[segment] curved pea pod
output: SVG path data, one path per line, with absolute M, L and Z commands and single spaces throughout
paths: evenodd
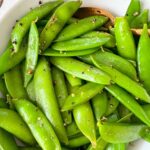
M 63 2 L 61 1 L 53 1 L 55 2 L 50 2 L 45 4 L 41 6 L 36 8 L 29 12 L 17 22 L 11 34 L 11 39 L 14 49 L 13 54 L 15 51 L 15 53 L 19 51 L 20 50 L 20 46 L 23 38 L 29 29 L 32 21 L 34 21 L 38 19 L 38 20 L 44 17 L 45 16 L 52 10 L 57 6 Z
M 68 143 L 67 147 L 72 148 L 76 148 L 82 146 L 86 144 L 89 144 L 90 142 L 88 138 L 84 136 L 78 136 L 80 137 L 73 138 L 69 140 L 69 145 Z
M 95 67 L 92 66 L 84 63 L 75 59 L 71 58 L 61 57 L 62 58 L 58 57 L 51 57 L 50 59 L 51 63 L 57 67 L 61 70 L 63 70 L 63 71 L 73 75 L 74 76 L 75 76 L 84 80 L 85 80 L 101 84 L 110 84 L 110 81 L 111 79 L 107 74 L 100 70 Z
M 53 127 L 56 134 L 61 142 L 66 143 L 68 142 L 67 136 L 63 123 L 57 102 L 53 85 L 51 73 L 51 70 L 48 63 L 45 58 L 41 58 L 38 63 L 37 67 L 35 71 L 34 78 L 34 87 L 36 96 L 36 100 L 38 105 L 43 111 L 46 116 L 51 123 Z
M 0 98 L 0 108 L 8 108 L 7 102 L 4 98 Z
M 132 64 L 127 60 L 117 55 L 110 52 L 104 51 L 100 51 L 96 52 L 92 54 L 91 54 L 95 59 L 99 61 L 99 63 L 101 63 L 112 67 L 116 69 L 126 75 L 135 80 L 137 80 L 137 77 L 136 70 Z
M 67 87 L 65 81 L 64 75 L 62 71 L 55 67 L 53 67 L 52 70 L 52 77 L 54 85 L 54 88 L 57 99 L 59 106 L 60 109 L 63 106 L 65 98 L 66 99 L 68 95 Z M 62 113 L 62 117 L 65 125 L 70 124 L 72 121 L 72 116 L 71 112 L 67 111 L 63 112 Z
M 63 51 L 77 51 L 84 50 L 88 49 L 95 48 L 99 47 L 107 43 L 110 39 L 110 37 L 106 36 L 102 36 L 104 37 L 100 37 L 84 38 L 78 38 L 66 41 L 60 42 L 58 42 L 52 45 L 52 47 L 54 50 Z
M 21 44 L 19 52 L 14 55 L 12 55 L 13 48 L 12 45 L 7 48 L 0 56 L 0 75 L 1 75 L 6 72 L 10 69 L 14 67 L 18 64 L 24 59 L 26 54 L 27 48 L 26 40 L 23 40 L 22 44 Z
M 140 79 L 144 86 L 150 94 L 150 83 L 149 76 L 150 72 L 149 57 L 150 53 L 149 49 L 150 45 L 150 39 L 148 34 L 147 25 L 145 24 L 143 28 L 143 31 L 139 41 L 137 53 L 137 54 L 138 70 Z
M 43 53 L 40 55 L 49 56 L 55 56 L 64 57 L 77 56 L 81 56 L 91 54 L 97 51 L 98 49 L 99 48 L 94 48 L 85 50 L 77 51 L 57 51 L 50 48 L 48 49 Z
M 98 125 L 101 136 L 104 140 L 110 143 L 126 143 L 136 140 L 140 138 L 140 132 L 145 126 L 146 125 L 139 124 L 135 124 L 119 123 L 105 123 L 101 124 L 99 121 Z
M 130 27 L 133 28 L 142 28 L 144 24 L 148 23 L 148 13 L 149 13 L 148 9 L 143 10 L 138 16 L 135 17 L 137 18 L 133 18 L 135 19 L 131 22 Z
M 75 108 L 75 106 L 82 104 L 88 101 L 100 92 L 101 92 L 104 87 L 104 85 L 93 83 L 89 82 L 82 86 L 77 89 L 67 97 L 63 106 L 62 107 L 61 111 L 71 110 L 71 109 Z
M 4 108 L 0 108 L 0 127 L 11 133 L 21 140 L 24 141 L 24 142 L 32 145 L 33 144 L 35 144 L 35 141 L 29 129 L 25 123 L 22 119 L 15 111 Z
M 114 36 L 108 33 L 104 32 L 95 31 L 91 31 L 91 32 L 85 34 L 80 37 L 84 38 L 88 38 L 99 37 L 99 38 L 108 37 L 110 38 L 109 41 L 107 41 L 104 45 L 104 47 L 112 48 L 116 46 L 116 42 Z
M 26 55 L 25 66 L 24 81 L 24 86 L 26 87 L 33 76 L 33 72 L 34 73 L 38 58 L 39 42 L 39 35 L 38 30 L 34 21 L 33 23 L 32 21 L 29 33 L 28 46 L 27 52 Z
M 41 148 L 37 147 L 20 147 L 19 150 L 41 150 Z
M 73 86 L 78 86 L 82 85 L 82 80 L 81 79 L 74 76 L 70 74 L 66 73 L 65 74 L 66 78 L 72 87 Z
M 109 144 L 107 148 L 105 149 L 108 150 L 126 150 L 127 146 L 127 144 L 125 143 L 119 143 L 117 144 Z
M 23 79 L 22 74 L 20 68 L 20 66 L 17 66 L 13 68 L 9 71 L 4 74 L 4 77 L 7 89 L 10 94 L 13 98 L 28 98 L 28 96 L 25 89 L 23 85 Z
M 139 84 L 133 80 L 131 79 L 127 76 L 120 72 L 116 69 L 110 66 L 105 65 L 101 64 L 97 58 L 93 56 L 91 56 L 91 60 L 92 59 L 94 64 L 103 71 L 107 73 L 111 76 L 113 82 L 114 82 L 118 85 L 126 90 L 130 93 L 134 95 L 136 98 L 137 99 L 143 100 L 144 101 L 150 103 L 150 96 L 146 90 Z
M 64 3 L 56 9 L 54 13 L 44 28 L 40 35 L 40 50 L 43 51 L 50 46 L 50 45 L 57 35 L 62 29 L 67 22 L 71 17 L 77 10 L 80 6 L 81 5 L 81 1 L 77 0 L 79 1 L 69 1 Z
M 135 17 L 139 15 L 141 9 L 140 0 L 131 0 L 130 4 L 129 5 L 125 15 L 127 19 L 127 20 L 129 23 L 130 24 Z
M 66 127 L 67 136 L 70 137 L 71 137 L 78 134 L 79 132 L 80 134 L 80 131 L 75 122 L 74 121 Z
M 108 143 L 105 141 L 100 137 L 99 137 L 96 142 L 97 144 L 95 148 L 92 147 L 92 145 L 89 146 L 87 150 L 105 150 L 106 147 Z
M 15 141 L 15 140 L 11 134 L 10 134 L 6 131 L 0 128 L 0 148 L 3 150 L 19 150 L 19 149 Z
M 78 18 L 72 17 L 68 20 L 67 24 L 77 23 L 79 20 Z
M 114 97 L 117 97 L 115 98 L 126 107 L 138 118 L 142 121 L 149 126 L 150 126 L 150 122 L 149 118 L 144 110 L 131 95 L 127 92 L 118 86 L 116 85 L 113 85 L 105 87 L 107 91 L 111 93 Z
M 80 105 L 74 108 L 73 111 L 73 115 L 76 123 L 78 127 L 83 134 L 84 135 L 91 141 L 93 147 L 96 147 L 96 133 L 95 122 L 93 113 L 91 107 L 89 103 L 85 103 L 85 104 Z M 87 117 L 88 115 L 88 119 Z
M 83 34 L 93 30 L 99 27 L 100 27 L 108 21 L 108 18 L 104 16 L 91 16 L 84 18 L 80 20 L 77 22 L 71 24 L 67 26 L 62 30 L 58 36 L 59 37 L 55 40 L 58 42 L 59 41 L 64 41 L 68 40 L 81 36 Z
M 18 99 L 20 100 L 15 101 L 15 106 L 17 110 L 30 129 L 34 137 L 43 150 L 53 150 L 58 149 L 56 150 L 61 150 L 60 144 L 58 139 L 50 123 L 43 113 L 42 113 L 40 109 L 35 106 L 30 102 L 28 100 L 22 99 Z
M 6 95 L 8 92 L 4 81 L 3 78 L 0 77 L 0 94 L 2 94 L 4 98 L 5 96 L 6 98 Z
M 106 111 L 105 114 L 107 116 L 113 113 L 117 108 L 119 104 L 119 102 L 115 97 L 111 96 L 110 95 L 108 102 L 108 106 Z
M 108 101 L 107 97 L 106 92 L 102 92 L 101 94 L 98 94 L 92 98 L 92 101 L 91 101 L 94 114 L 97 121 L 101 119 L 101 116 L 102 118 L 105 113 L 106 113 L 108 105 Z
M 125 17 L 119 17 L 115 19 L 115 33 L 117 48 L 119 55 L 123 57 L 128 59 L 135 60 L 136 58 L 136 49 L 132 33 L 130 30 L 130 29 L 129 25 Z
M 93 65 L 93 63 L 91 59 L 91 55 L 86 55 L 82 56 L 78 56 L 78 59 L 84 62 L 85 63 L 92 65 Z

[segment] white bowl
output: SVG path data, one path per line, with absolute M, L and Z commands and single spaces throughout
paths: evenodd
M 4 0 L 4 1 L 1 8 L 0 9 L 0 54 L 4 51 L 8 41 L 9 41 L 12 28 L 14 25 L 16 20 L 18 19 L 31 9 L 38 5 L 40 0 Z M 119 16 L 124 15 L 125 12 L 130 2 L 130 0 L 83 0 L 83 6 L 98 7 L 108 10 L 114 14 L 114 15 Z M 139 140 L 129 145 L 128 150 L 150 150 L 150 143 L 146 142 L 142 140 Z M 143 8 L 150 9 L 150 0 L 141 0 L 143 7 Z M 41 0 L 43 3 L 51 0 Z

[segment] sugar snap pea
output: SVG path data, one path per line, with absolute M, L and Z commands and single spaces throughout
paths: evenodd
M 52 45 L 52 47 L 54 50 L 63 51 L 77 51 L 84 50 L 88 49 L 95 48 L 99 47 L 107 43 L 110 39 L 110 37 L 106 36 L 102 37 L 98 37 L 86 38 L 78 38 L 66 41 L 60 42 L 58 42 Z
M 54 56 L 65 57 L 69 56 L 67 57 L 72 56 L 81 56 L 91 54 L 97 51 L 98 49 L 99 48 L 94 48 L 85 50 L 77 51 L 57 51 L 50 48 L 48 49 L 43 53 L 40 55 L 49 56 Z
M 138 99 L 139 97 L 141 101 L 142 100 L 149 103 L 150 101 L 150 96 L 146 90 L 139 84 L 133 80 L 131 79 L 127 76 L 123 74 L 114 68 L 113 67 L 104 65 L 100 63 L 98 59 L 95 58 L 97 57 L 91 56 L 91 60 L 92 59 L 94 64 L 99 68 L 107 73 L 111 76 L 112 80 L 113 81 L 120 86 L 125 89 L 136 97 Z
M 105 47 L 112 48 L 116 46 L 116 42 L 114 36 L 108 33 L 104 32 L 95 31 L 91 31 L 91 32 L 85 34 L 80 37 L 87 38 L 100 37 L 101 38 L 105 37 L 109 37 L 111 39 L 105 43 L 104 46 Z
M 77 58 L 82 61 L 88 64 L 93 65 L 93 63 L 91 59 L 90 55 L 85 55 L 83 56 L 78 56 Z
M 52 67 L 52 77 L 54 84 L 54 88 L 58 103 L 60 108 L 63 106 L 65 98 L 66 99 L 68 95 L 67 87 L 65 81 L 64 75 L 62 71 L 55 67 Z M 65 125 L 70 124 L 72 121 L 72 116 L 71 112 L 67 111 L 63 112 L 62 113 L 62 117 Z
M 146 124 L 149 126 L 150 126 L 150 123 L 149 118 L 144 110 L 136 101 L 130 94 L 118 86 L 116 85 L 113 85 L 105 87 L 107 91 L 111 93 L 113 96 L 117 98 L 117 100 L 130 110 L 135 116 L 141 120 Z
M 72 39 L 78 37 L 83 34 L 93 30 L 101 26 L 107 22 L 108 20 L 108 18 L 104 16 L 92 16 L 88 17 L 81 19 L 77 22 L 71 24 L 67 26 L 62 30 L 58 36 L 59 37 L 55 40 L 58 42 L 59 41 L 64 41 Z
M 100 63 L 114 67 L 116 69 L 124 74 L 125 74 L 131 78 L 135 80 L 137 80 L 136 70 L 132 64 L 127 60 L 117 55 L 110 52 L 104 51 L 100 50 L 102 51 L 98 51 L 92 54 L 92 56 L 100 62 Z
M 131 1 L 128 7 L 125 15 L 129 23 L 130 24 L 134 18 L 140 14 L 141 5 L 140 4 L 140 0 L 131 0 Z
M 64 3 L 56 9 L 54 13 L 44 28 L 40 35 L 40 50 L 43 51 L 50 46 L 50 45 L 57 35 L 61 30 L 74 13 L 75 13 L 80 6 L 81 5 L 81 1 L 77 0 L 79 1 L 69 1 Z
M 39 20 L 40 19 L 47 15 L 50 11 L 63 2 L 61 1 L 52 1 L 54 2 L 50 2 L 43 5 L 34 9 L 28 13 L 22 18 L 17 22 L 11 34 L 11 39 L 14 49 L 13 53 L 16 52 L 18 52 L 20 49 L 20 45 L 22 41 L 23 38 L 27 32 L 30 26 L 31 22 L 36 20 L 37 19 Z
M 10 134 L 6 131 L 0 128 L 0 146 L 1 150 L 19 150 L 19 149 L 15 141 L 15 140 L 11 134 Z
M 104 91 L 100 94 L 98 94 L 92 98 L 92 101 L 91 101 L 94 114 L 97 121 L 101 119 L 102 116 L 103 118 L 103 116 L 106 112 L 107 111 L 108 103 L 107 95 L 105 91 Z
M 36 140 L 43 150 L 61 150 L 60 144 L 58 139 L 50 123 L 41 111 L 40 109 L 35 106 L 30 102 L 27 100 L 23 99 L 19 99 L 19 100 L 14 102 L 17 110 L 27 124 Z
M 57 102 L 53 85 L 52 81 L 51 70 L 47 61 L 45 58 L 41 58 L 38 63 L 37 67 L 35 71 L 34 78 L 34 87 L 36 96 L 36 100 L 38 105 L 43 111 L 46 116 L 51 123 L 53 127 L 56 134 L 60 140 L 60 141 L 64 143 L 68 143 L 67 135 L 65 130 L 59 109 Z
M 4 77 L 7 89 L 10 94 L 13 98 L 28 98 L 27 92 L 26 91 L 23 85 L 23 78 L 21 73 L 20 66 L 17 66 L 13 68 L 9 71 L 4 74 Z
M 108 150 L 126 150 L 127 146 L 127 144 L 125 143 L 119 143 L 117 144 L 109 144 L 107 148 L 105 149 Z
M 21 140 L 24 141 L 24 142 L 32 145 L 33 144 L 35 144 L 35 141 L 29 129 L 25 123 L 22 119 L 15 111 L 8 109 L 4 108 L 0 108 L 0 127 L 11 133 Z
M 147 29 L 147 25 L 145 24 L 143 28 L 143 31 L 138 44 L 137 54 L 138 70 L 140 79 L 144 86 L 150 94 L 150 83 L 149 76 L 150 72 L 149 57 L 150 52 L 149 50 L 150 44 L 150 40 Z
M 82 104 L 88 101 L 93 97 L 99 93 L 100 92 L 101 92 L 104 87 L 104 85 L 94 83 L 90 82 L 88 83 L 87 83 L 84 85 L 80 87 L 72 93 L 67 97 L 63 106 L 61 110 L 64 111 L 72 109 L 76 106 L 80 104 Z
M 32 22 L 31 25 L 29 33 L 28 45 L 27 54 L 26 52 L 25 68 L 24 82 L 24 86 L 26 87 L 33 76 L 33 72 L 34 73 L 38 58 L 39 42 L 39 36 L 37 28 L 35 22 Z
M 87 101 L 87 103 L 83 104 L 80 105 L 75 107 L 73 110 L 73 115 L 76 123 L 81 132 L 89 139 L 92 144 L 93 147 L 96 147 L 96 135 L 95 122 L 92 110 L 90 105 Z M 86 117 L 87 115 L 88 117 L 88 118 Z
M 51 57 L 50 60 L 52 63 L 54 65 L 65 72 L 69 73 L 79 78 L 89 81 L 98 83 L 103 84 L 109 84 L 111 79 L 110 78 L 107 74 L 98 69 L 94 67 L 77 60 L 72 58 L 60 57 L 62 58 L 56 57 Z
M 135 60 L 136 58 L 136 49 L 132 33 L 130 30 L 130 28 L 128 23 L 125 17 L 119 17 L 115 19 L 115 33 L 117 48 L 119 55 L 128 59 Z

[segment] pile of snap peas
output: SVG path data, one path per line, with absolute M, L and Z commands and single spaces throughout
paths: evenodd
M 31 10 L 23 17 L 17 21 L 11 33 L 9 42 L 6 49 L 0 56 L 0 92 L 3 96 L 0 99 L 0 149 L 7 150 L 126 150 L 130 142 L 140 139 L 150 142 L 150 57 L 150 38 L 148 32 L 148 10 L 141 11 L 141 5 L 139 0 L 132 0 L 124 17 L 116 17 L 115 22 L 113 27 L 105 26 L 109 20 L 108 16 L 94 15 L 80 19 L 73 17 L 80 7 L 83 1 L 78 0 L 72 0 L 64 2 L 60 0 L 42 4 L 38 7 Z M 142 32 L 140 36 L 133 35 L 131 28 L 143 28 Z

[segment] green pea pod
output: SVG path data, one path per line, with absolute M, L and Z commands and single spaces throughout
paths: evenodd
M 13 98 L 28 98 L 28 96 L 25 89 L 23 85 L 23 78 L 21 73 L 20 66 L 17 66 L 13 68 L 9 71 L 4 74 L 4 77 L 7 89 L 10 94 Z
M 127 109 L 124 105 L 120 104 L 118 109 L 120 117 L 122 118 L 127 115 L 131 113 L 129 109 Z
M 129 23 L 130 24 L 135 17 L 139 15 L 141 9 L 140 0 L 131 0 L 130 4 L 129 5 L 125 15 L 127 19 L 127 20 Z
M 77 86 L 82 85 L 82 80 L 81 79 L 74 76 L 70 74 L 66 73 L 65 74 L 66 78 L 72 87 L 73 86 Z
M 134 95 L 136 98 L 137 99 L 139 98 L 144 101 L 150 103 L 150 97 L 146 90 L 139 84 L 125 75 L 114 68 L 113 67 L 101 64 L 97 58 L 93 56 L 91 56 L 91 60 L 92 59 L 94 64 L 103 71 L 107 73 L 111 76 L 113 82 L 115 82 L 117 84 L 121 87 L 125 89 L 130 93 Z
M 101 84 L 110 84 L 110 80 L 111 80 L 109 76 L 105 73 L 98 69 L 94 67 L 77 60 L 72 58 L 60 57 L 62 58 L 58 57 L 51 57 L 50 60 L 52 63 L 54 65 L 65 72 L 66 72 L 84 80 L 85 80 Z
M 95 48 L 99 47 L 107 43 L 110 39 L 110 37 L 106 36 L 102 36 L 104 37 L 100 37 L 84 38 L 78 38 L 66 41 L 60 42 L 58 42 L 52 45 L 52 47 L 54 50 L 63 51 L 77 51 L 84 50 L 88 49 Z
M 97 94 L 94 98 L 93 96 L 91 103 L 92 102 L 93 111 L 96 119 L 98 121 L 102 118 L 100 117 L 104 117 L 102 116 L 106 113 L 108 105 L 108 101 L 107 97 L 106 92 L 102 92 L 101 94 Z
M 117 108 L 119 104 L 119 102 L 115 97 L 111 96 L 108 98 L 110 98 L 108 102 L 108 106 L 106 111 L 105 114 L 107 116 L 113 113 Z
M 71 24 L 67 26 L 62 30 L 58 36 L 59 37 L 55 40 L 58 42 L 59 41 L 63 41 L 70 40 L 77 37 L 81 36 L 83 34 L 93 30 L 100 27 L 105 24 L 108 20 L 108 18 L 103 16 L 90 16 L 85 18 L 84 18 L 80 20 L 77 22 Z
M 57 35 L 62 29 L 67 22 L 71 17 L 77 10 L 80 6 L 81 5 L 81 1 L 77 0 L 79 1 L 69 1 L 64 3 L 56 9 L 54 13 L 44 28 L 40 35 L 40 50 L 43 51 L 50 46 L 50 45 Z
M 119 143 L 117 144 L 109 144 L 107 148 L 105 149 L 108 150 L 126 150 L 127 146 L 127 144 L 123 143 Z
M 104 44 L 104 48 L 105 47 L 111 48 L 116 46 L 116 42 L 114 36 L 108 33 L 104 32 L 94 31 L 90 31 L 92 32 L 87 33 L 81 36 L 84 38 L 88 38 L 99 37 L 99 38 L 108 37 L 110 38 L 110 40 Z
M 32 22 L 31 25 L 29 33 L 28 45 L 28 49 L 26 54 L 25 67 L 24 82 L 24 86 L 26 87 L 33 76 L 33 72 L 34 73 L 38 58 L 39 42 L 39 35 L 35 22 Z
M 63 106 L 64 102 L 65 98 L 66 99 L 68 95 L 67 87 L 65 81 L 64 75 L 63 72 L 55 67 L 53 67 L 52 70 L 52 77 L 54 84 L 54 88 L 58 103 L 60 108 Z M 66 112 L 62 112 L 62 117 L 65 125 L 70 124 L 72 121 L 72 114 L 68 111 L 64 111 Z
M 85 55 L 83 56 L 78 56 L 79 59 L 84 62 L 88 64 L 93 65 L 93 63 L 90 56 L 92 55 Z
M 91 107 L 89 103 L 85 103 L 85 104 L 80 105 L 74 108 L 73 111 L 73 115 L 76 123 L 81 132 L 91 141 L 93 147 L 96 147 L 96 134 L 95 123 L 93 113 Z M 87 117 L 88 115 L 88 119 Z
M 58 106 L 52 81 L 51 71 L 48 63 L 45 58 L 41 58 L 38 63 L 37 67 L 35 71 L 34 78 L 34 86 L 36 97 L 37 104 L 38 104 L 40 108 L 41 108 L 48 119 L 51 123 L 53 127 L 56 134 L 60 140 L 61 142 L 66 143 L 68 142 L 67 136 L 63 123 L 59 109 L 59 106 Z
M 20 147 L 19 150 L 41 150 L 41 148 L 37 147 Z
M 30 102 L 28 100 L 20 99 L 14 102 L 17 110 L 24 120 L 30 129 L 32 133 L 36 140 L 43 150 L 53 150 L 58 149 L 56 150 L 61 150 L 60 144 L 58 139 L 50 123 L 43 113 L 42 113 L 40 109 L 35 106 Z
M 126 143 L 136 140 L 140 138 L 140 132 L 145 126 L 146 125 L 139 124 L 135 124 L 119 123 L 103 123 L 102 125 L 99 121 L 98 125 L 100 132 L 102 138 L 106 141 L 112 143 Z
M 77 23 L 79 20 L 78 18 L 72 17 L 68 20 L 67 24 Z
M 67 147 L 72 148 L 76 148 L 82 146 L 86 144 L 89 144 L 90 142 L 88 138 L 82 135 L 82 136 L 70 139 L 69 141 L 69 145 L 68 143 Z
M 0 98 L 0 108 L 8 108 L 7 102 L 4 98 Z
M 126 18 L 124 17 L 119 17 L 115 19 L 115 33 L 117 48 L 119 55 L 128 59 L 135 60 L 136 58 L 136 49 L 132 33 L 130 30 L 130 28 Z
M 148 34 L 147 25 L 145 24 L 143 28 L 143 31 L 138 44 L 137 56 L 138 68 L 139 75 L 140 79 L 144 86 L 150 94 L 150 82 L 149 78 L 150 70 L 149 62 L 149 58 L 150 50 L 149 52 L 150 43 L 150 39 Z
M 0 94 L 4 95 L 2 96 L 5 97 L 8 92 L 4 81 L 3 78 L 0 77 Z
M 110 52 L 104 51 L 99 51 L 97 52 L 92 54 L 92 55 L 95 59 L 99 61 L 99 63 L 100 63 L 114 67 L 116 69 L 126 75 L 135 80 L 137 80 L 136 70 L 132 64 L 127 60 L 117 55 Z
M 79 133 L 80 133 L 80 131 L 75 122 L 74 121 L 66 127 L 67 136 L 70 137 L 75 135 Z
M 148 13 L 149 13 L 148 9 L 143 10 L 138 16 L 135 17 L 137 18 L 133 18 L 135 19 L 131 22 L 130 27 L 133 28 L 142 28 L 144 24 L 148 23 Z
M 53 50 L 50 48 L 48 49 L 43 53 L 40 55 L 49 56 L 54 56 L 65 57 L 69 56 L 67 57 L 72 56 L 81 56 L 91 54 L 97 51 L 98 49 L 99 48 L 94 48 L 85 50 L 77 51 L 59 51 Z
M 95 148 L 92 147 L 92 145 L 89 146 L 87 150 L 105 150 L 106 147 L 108 143 L 105 141 L 100 137 L 99 137 L 96 142 L 97 144 Z
M 75 106 L 82 104 L 88 101 L 100 92 L 101 92 L 104 87 L 104 85 L 94 83 L 90 82 L 88 83 L 87 83 L 84 85 L 80 87 L 72 93 L 67 97 L 63 106 L 61 110 L 62 111 L 70 110 L 74 108 L 75 108 Z
M 103 117 L 101 121 L 113 122 L 117 122 L 119 119 L 119 115 L 117 110 L 116 109 L 113 113 L 106 117 L 108 118 L 105 118 L 105 116 L 103 121 Z M 105 121 L 105 119 L 106 119 L 106 120 Z
M 12 52 L 13 48 L 14 47 L 10 46 L 0 55 L 0 75 L 1 75 L 6 72 L 10 69 L 14 67 L 22 61 L 25 57 L 27 49 L 26 39 L 24 40 L 23 41 L 20 47 L 20 51 L 14 55 L 12 55 Z
M 150 122 L 149 118 L 144 110 L 131 95 L 127 92 L 118 86 L 116 85 L 113 85 L 105 87 L 107 91 L 111 93 L 113 96 L 117 98 L 117 100 L 130 110 L 134 115 L 142 121 L 149 126 L 150 126 Z
M 11 133 L 21 140 L 25 142 L 26 143 L 31 144 L 35 144 L 35 141 L 30 131 L 25 123 L 22 119 L 15 111 L 4 108 L 0 108 L 0 127 Z
M 18 148 L 16 143 L 12 135 L 10 134 L 6 131 L 0 128 L 0 146 L 1 150 L 19 150 L 19 148 Z
M 32 102 L 36 103 L 36 98 L 34 86 L 34 80 L 32 79 L 29 83 L 27 87 L 26 88 L 27 93 L 29 97 Z
M 55 2 L 50 2 L 43 5 L 34 9 L 26 14 L 26 15 L 17 22 L 11 34 L 11 39 L 14 49 L 13 53 L 14 51 L 15 53 L 19 51 L 20 50 L 20 46 L 23 38 L 29 29 L 32 21 L 34 21 L 38 19 L 38 20 L 42 18 L 48 14 L 49 14 L 51 10 L 52 10 L 57 6 L 63 2 L 61 1 L 53 1 Z

